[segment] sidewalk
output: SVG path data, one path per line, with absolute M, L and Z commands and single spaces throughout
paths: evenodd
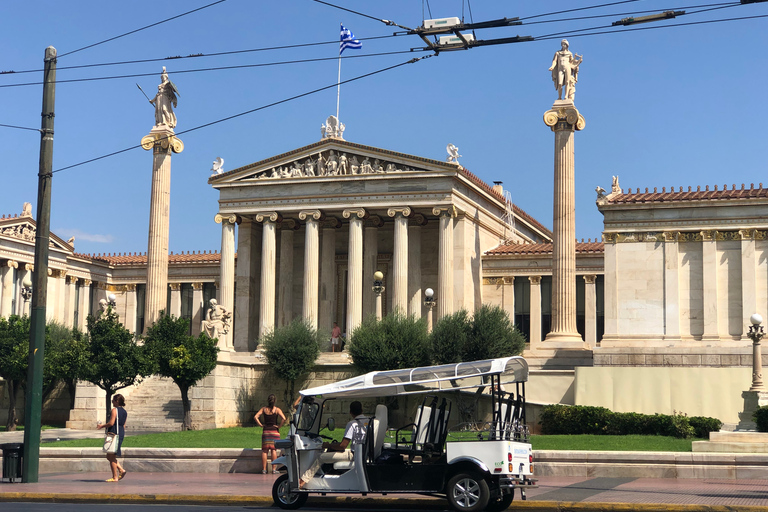
M 572 510 L 586 511 L 694 511 L 723 512 L 730 509 L 745 512 L 768 512 L 768 480 L 722 480 L 684 479 L 543 477 L 539 481 L 540 488 L 528 490 L 528 500 L 522 503 L 517 492 L 512 508 L 542 512 Z M 38 484 L 0 483 L 0 502 L 24 501 L 59 502 L 186 504 L 272 506 L 271 489 L 276 475 L 246 474 L 150 473 L 131 472 L 119 483 L 104 483 L 110 475 L 105 461 L 105 472 L 95 473 L 41 474 Z M 400 497 L 392 494 L 345 497 L 311 495 L 309 505 L 366 508 L 410 507 L 428 510 L 440 510 L 448 508 L 445 500 L 407 494 Z

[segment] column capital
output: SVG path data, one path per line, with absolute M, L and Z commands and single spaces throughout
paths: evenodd
M 78 279 L 76 276 L 68 275 L 66 277 L 66 282 L 69 284 L 76 284 L 78 280 Z
M 602 236 L 602 241 L 605 243 L 617 243 L 618 241 L 618 234 L 616 233 L 603 233 Z
M 91 285 L 93 281 L 89 279 L 83 279 L 83 286 L 87 287 L 91 286 Z
M 583 280 L 584 278 L 585 283 L 590 284 L 595 284 L 597 275 L 593 274 L 589 274 L 587 275 L 583 275 Z
M 242 219 L 235 214 L 225 214 L 217 213 L 214 218 L 215 223 L 220 224 L 232 224 L 232 225 L 240 223 Z
M 551 128 L 554 132 L 559 131 L 574 130 L 579 131 L 585 128 L 585 119 L 573 105 L 565 105 L 561 106 L 554 106 L 543 115 L 544 123 Z
M 192 285 L 193 290 L 202 290 L 203 288 L 204 283 L 200 282 L 193 282 Z
M 738 237 L 742 240 L 751 240 L 756 238 L 756 230 L 754 229 L 742 229 L 738 231 Z
M 528 278 L 531 285 L 535 285 L 538 286 L 540 285 L 542 276 L 529 276 Z
M 137 289 L 137 284 L 135 283 L 130 283 L 125 285 L 125 291 L 131 293 L 135 293 Z
M 108 283 L 104 282 L 97 282 L 97 288 L 100 289 L 109 291 L 109 287 Z
M 433 215 L 438 216 L 448 216 L 454 219 L 458 214 L 456 208 L 452 205 L 447 205 L 445 206 L 439 206 L 433 207 L 432 211 Z
M 19 265 L 17 261 L 11 260 L 6 260 L 6 261 L 3 265 L 11 268 L 15 268 L 17 269 Z
M 260 212 L 255 215 L 255 221 L 260 223 L 265 222 L 273 222 L 273 223 L 282 221 L 282 216 L 278 212 L 272 211 L 265 212 Z
M 322 227 L 326 229 L 337 229 L 342 226 L 342 222 L 336 217 L 331 216 L 326 218 L 322 221 Z
M 31 272 L 34 272 L 34 264 L 30 263 L 26 263 L 25 265 L 24 263 L 24 270 Z
M 664 241 L 665 243 L 670 242 L 678 242 L 680 237 L 680 233 L 677 231 L 666 231 L 662 233 L 663 242 Z
M 715 241 L 716 239 L 717 231 L 713 230 L 703 230 L 699 233 L 701 234 L 702 241 Z
M 307 222 L 315 221 L 319 221 L 323 220 L 324 216 L 323 212 L 317 208 L 312 210 L 303 210 L 299 212 L 299 219 L 303 221 L 309 221 Z
M 394 217 L 401 216 L 406 218 L 411 216 L 412 211 L 410 207 L 404 206 L 406 207 L 394 207 L 388 208 L 387 213 L 388 217 Z
M 354 216 L 360 219 L 366 219 L 368 216 L 368 212 L 363 208 L 352 208 L 350 209 L 345 209 L 341 212 L 344 218 L 349 219 Z
M 414 213 L 411 218 L 410 224 L 413 226 L 423 226 L 427 225 L 428 221 L 425 215 L 424 215 L 420 213 Z
M 148 150 L 155 148 L 156 151 L 165 150 L 169 150 L 169 149 L 175 153 L 181 153 L 184 148 L 183 142 L 177 138 L 172 130 L 163 130 L 155 133 L 151 133 L 142 138 L 140 143 L 143 149 Z
M 290 230 L 298 230 L 300 227 L 299 223 L 294 219 L 282 219 L 279 226 L 281 229 Z
M 181 283 L 169 283 L 169 288 L 173 291 L 180 291 L 181 289 Z
M 370 215 L 370 216 L 365 222 L 365 227 L 375 228 L 379 228 L 383 227 L 384 223 L 380 216 L 378 215 Z

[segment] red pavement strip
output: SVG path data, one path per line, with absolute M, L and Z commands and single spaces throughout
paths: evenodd
M 539 480 L 540 488 L 528 490 L 528 501 L 521 501 L 517 493 L 510 509 L 541 512 L 737 512 L 768 512 L 768 480 L 640 479 L 631 479 L 544 477 Z M 275 476 L 258 474 L 154 473 L 130 472 L 123 481 L 116 483 L 103 482 L 111 475 L 105 473 L 65 473 L 40 475 L 39 483 L 23 484 L 0 483 L 0 502 L 97 503 L 228 505 L 272 507 L 271 488 Z M 427 510 L 447 510 L 447 501 L 437 498 L 391 494 L 385 495 L 326 497 L 311 495 L 308 505 L 351 508 L 415 508 Z

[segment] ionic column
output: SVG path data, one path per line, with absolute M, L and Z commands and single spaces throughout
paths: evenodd
M 379 230 L 384 224 L 383 220 L 377 215 L 372 215 L 364 222 L 364 237 L 363 246 L 364 256 L 363 273 L 364 279 L 372 281 L 374 273 L 378 270 L 378 240 Z M 366 317 L 376 312 L 376 298 L 371 286 L 363 286 L 363 315 Z
M 422 227 L 427 224 L 427 220 L 425 216 L 417 213 L 413 215 L 409 223 L 408 230 L 408 251 L 409 255 L 408 276 L 408 309 L 407 314 L 412 315 L 416 318 L 421 318 L 422 314 L 422 303 L 423 303 L 422 290 L 421 259 Z
M 574 131 L 584 129 L 585 121 L 571 102 L 560 102 L 544 114 L 544 122 L 555 134 L 553 231 L 554 235 L 552 279 L 552 330 L 546 337 L 547 342 L 566 343 L 562 346 L 583 347 L 583 342 L 576 328 L 576 303 L 575 224 Z
M 276 212 L 262 212 L 255 216 L 256 222 L 263 223 L 262 248 L 261 291 L 259 337 L 261 338 L 275 328 L 275 288 L 276 254 L 276 222 L 281 221 L 281 216 Z
M 756 274 L 757 262 L 755 251 L 755 229 L 738 230 L 741 240 L 741 267 L 742 275 L 741 279 L 742 289 L 742 322 L 744 327 L 743 332 L 742 339 L 746 340 L 750 338 L 746 337 L 747 328 L 750 324 L 750 320 L 751 315 L 757 312 L 757 290 L 756 286 L 757 280 Z
M 453 313 L 453 299 L 454 279 L 453 250 L 454 246 L 453 239 L 453 219 L 456 215 L 455 209 L 452 205 L 447 207 L 437 207 L 433 208 L 433 214 L 439 217 L 439 243 L 438 266 L 437 319 L 438 320 L 449 314 Z
M 89 306 L 91 303 L 91 287 L 92 281 L 88 279 L 83 279 L 80 294 L 80 302 L 78 308 L 79 312 L 78 319 L 78 328 L 83 331 L 85 331 L 87 327 L 87 320 L 90 310 Z
M 349 219 L 350 224 L 349 231 L 347 300 L 347 311 L 346 334 L 347 338 L 351 337 L 354 330 L 362 322 L 362 300 L 363 278 L 363 222 L 367 214 L 363 208 L 343 209 L 343 217 Z
M 125 307 L 124 326 L 134 334 L 136 330 L 137 307 L 136 302 L 136 284 L 125 284 Z
M 318 326 L 318 294 L 319 272 L 319 222 L 323 217 L 323 213 L 319 210 L 307 210 L 299 212 L 299 219 L 306 222 L 305 227 L 304 279 L 303 302 L 302 313 L 304 318 L 315 331 Z
M 542 337 L 541 312 L 541 276 L 529 276 L 530 288 L 530 348 L 533 350 L 543 348 Z
M 336 233 L 342 224 L 338 218 L 330 217 L 323 221 L 321 249 L 322 255 L 320 265 L 319 314 L 318 327 L 321 332 L 330 335 L 333 321 L 340 321 L 336 317 L 336 292 L 337 288 L 336 261 Z
M 394 233 L 393 268 L 393 280 L 392 307 L 393 311 L 399 311 L 402 315 L 407 315 L 408 311 L 408 219 L 411 214 L 411 209 L 407 207 L 388 208 L 388 216 L 393 217 L 395 222 Z
M 6 260 L 0 268 L 0 283 L 1 287 L 0 292 L 0 317 L 7 317 L 13 314 L 12 308 L 14 299 L 13 294 L 14 292 L 13 271 L 18 268 L 18 262 L 11 260 Z
M 229 215 L 215 214 L 214 221 L 222 225 L 221 251 L 219 286 L 219 296 L 218 303 L 232 313 L 234 303 L 235 263 L 235 226 L 238 221 L 238 216 L 233 214 Z
M 596 286 L 596 275 L 584 275 L 583 278 L 585 282 L 585 341 L 590 348 L 596 348 L 596 341 L 597 326 L 596 317 L 597 313 Z
M 141 145 L 146 150 L 153 149 L 153 164 L 147 258 L 147 273 L 145 307 L 145 329 L 154 324 L 158 318 L 160 311 L 166 309 L 167 297 L 168 251 L 171 171 L 171 156 L 173 152 L 178 153 L 182 152 L 184 146 L 180 139 L 176 138 L 172 129 L 163 126 L 154 128 L 150 134 L 142 138 Z
M 679 273 L 679 255 L 678 232 L 663 232 L 664 246 L 664 310 L 665 314 L 664 323 L 664 339 L 674 341 L 680 340 Z
M 46 309 L 46 322 L 50 322 L 57 319 L 57 313 L 59 286 L 58 287 L 59 281 L 57 272 L 53 270 L 49 267 L 47 270 L 48 273 L 47 286 L 48 303 Z
M 181 317 L 181 283 L 169 283 L 170 293 L 170 311 L 167 313 L 177 318 Z
M 260 280 L 262 234 L 258 229 L 260 225 L 248 218 L 243 218 L 238 226 L 238 243 L 236 267 L 235 312 L 233 343 L 235 351 L 247 352 L 255 350 L 259 331 Z M 202 290 L 198 302 L 202 305 Z M 201 311 L 198 324 L 203 320 Z M 194 290 L 193 297 L 197 297 Z
M 280 225 L 280 244 L 278 297 L 277 326 L 279 327 L 287 325 L 293 320 L 293 296 L 292 294 L 294 281 L 293 277 L 294 259 L 294 233 L 300 226 L 298 222 L 293 219 L 284 219 Z
M 198 336 L 201 332 L 203 304 L 203 282 L 192 282 L 193 294 L 192 308 L 191 329 L 191 336 Z M 134 297 L 135 295 L 135 285 L 134 287 Z
M 703 305 L 703 325 L 704 329 L 702 337 L 702 341 L 711 341 L 719 339 L 718 313 L 718 289 L 717 282 L 718 268 L 715 231 L 702 231 L 702 261 Z
M 76 307 L 75 300 L 75 290 L 77 281 L 76 277 L 67 275 L 65 276 L 64 297 L 63 318 L 62 323 L 67 327 L 73 327 L 74 323 L 74 312 Z

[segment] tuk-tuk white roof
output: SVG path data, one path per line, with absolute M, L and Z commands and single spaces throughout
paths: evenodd
M 340 397 L 368 397 L 424 393 L 472 388 L 490 385 L 490 375 L 501 375 L 501 385 L 511 383 L 528 381 L 528 366 L 526 360 L 519 356 L 416 368 L 372 372 L 334 383 L 307 389 L 300 391 L 301 396 L 312 396 L 321 395 L 325 398 Z

